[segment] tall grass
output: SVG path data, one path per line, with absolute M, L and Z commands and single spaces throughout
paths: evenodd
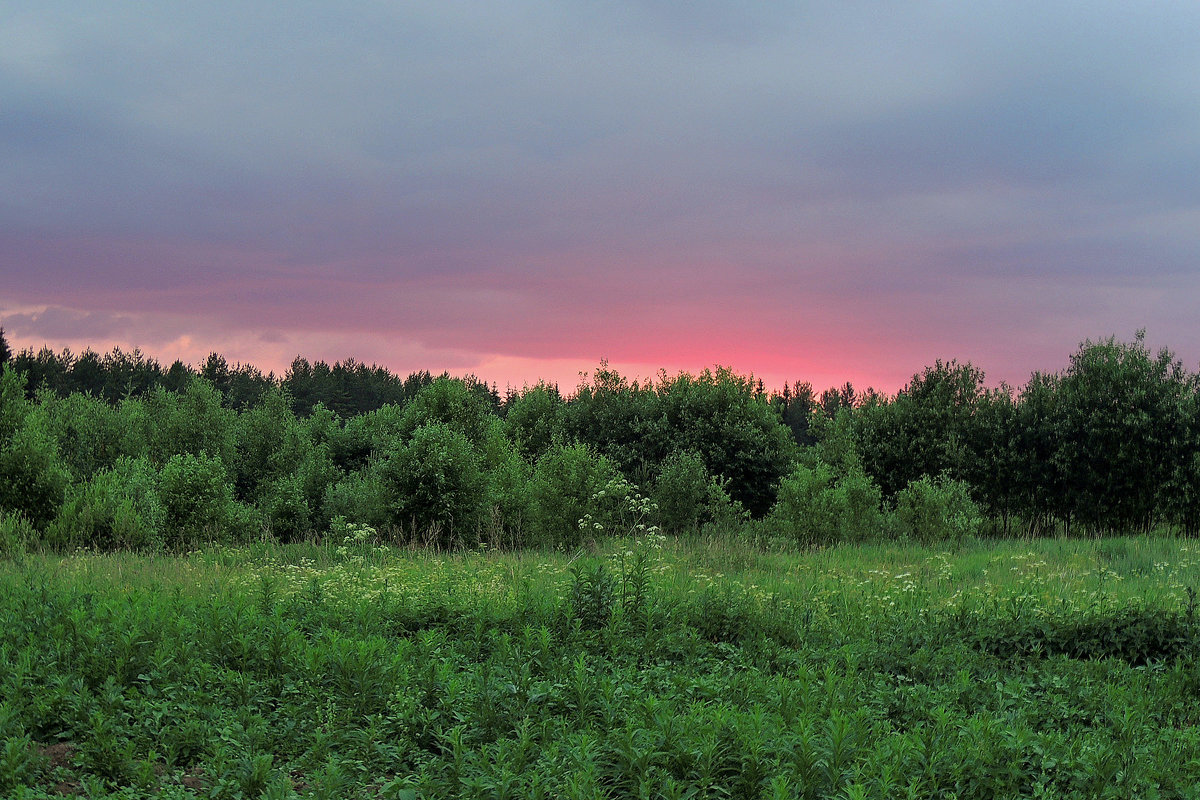
M 1195 596 L 1200 570 L 1194 541 L 1162 536 L 1103 540 L 964 541 L 951 550 L 900 543 L 767 552 L 753 542 L 724 539 L 614 540 L 584 551 L 432 552 L 379 547 L 374 541 L 211 548 L 178 557 L 118 553 L 27 554 L 0 563 L 0 796 L 47 797 L 60 790 L 93 797 L 340 798 L 477 797 L 1186 797 L 1199 782 L 1200 707 Z

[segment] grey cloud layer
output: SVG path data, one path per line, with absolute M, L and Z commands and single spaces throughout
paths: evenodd
M 180 302 L 193 288 L 197 313 L 219 313 L 210 289 L 244 280 L 274 326 L 311 320 L 316 286 L 345 280 L 346 304 L 436 290 L 445 301 L 444 326 L 378 305 L 361 323 L 469 343 L 497 337 L 462 320 L 495 320 L 488 301 L 502 291 L 519 307 L 544 310 L 573 296 L 631 324 L 667 300 L 686 318 L 713 313 L 735 282 L 759 291 L 737 299 L 739 313 L 760 308 L 800 338 L 819 307 L 838 306 L 849 323 L 902 297 L 911 334 L 959 343 L 966 323 L 944 305 L 976 301 L 983 287 L 1001 308 L 994 325 L 1023 332 L 1041 279 L 1078 284 L 1084 326 L 1071 339 L 1147 324 L 1192 334 L 1174 304 L 1139 302 L 1124 315 L 1092 290 L 1132 286 L 1193 291 L 1200 235 L 1190 223 L 1200 205 L 1200 6 L 1182 5 L 975 3 L 946 6 L 704 2 L 684 5 L 648 0 L 639 3 L 199 4 L 15 3 L 0 12 L 0 274 L 13 300 L 87 307 L 99 290 L 109 311 L 138 311 L 139 303 Z M 504 346 L 517 355 L 546 355 L 551 337 L 532 320 Z M 600 324 L 581 350 L 589 354 L 604 335 Z

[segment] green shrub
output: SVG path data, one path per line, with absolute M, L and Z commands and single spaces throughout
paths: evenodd
M 162 542 L 166 513 L 157 493 L 158 474 L 147 459 L 123 457 L 112 468 L 99 472 L 73 492 L 48 532 L 47 539 L 60 550 L 83 546 L 107 550 L 144 548 Z
M 462 380 L 440 377 L 425 387 L 404 407 L 400 424 L 400 432 L 406 437 L 415 435 L 416 431 L 425 426 L 440 424 L 464 436 L 474 445 L 482 445 L 490 426 L 490 420 L 494 417 L 484 396 Z
M 586 562 L 580 561 L 571 567 L 572 585 L 570 593 L 569 614 L 584 630 L 598 630 L 606 626 L 611 619 L 615 608 L 616 580 L 601 561 Z
M 976 534 L 981 524 L 981 515 L 977 506 L 970 496 L 968 484 L 951 479 L 944 474 L 935 479 L 925 476 L 912 482 L 897 494 L 894 515 L 896 526 L 901 535 L 911 540 L 925 543 L 940 542 L 956 542 Z
M 128 424 L 128 419 L 121 409 L 89 395 L 78 393 L 60 397 L 45 389 L 39 393 L 35 416 L 45 421 L 45 429 L 54 438 L 65 465 L 70 469 L 76 480 L 86 480 L 100 471 L 113 466 L 119 457 L 137 455 L 144 451 L 143 433 L 138 426 Z
M 612 463 L 581 443 L 565 444 L 556 441 L 538 461 L 534 469 L 531 485 L 531 492 L 536 514 L 536 537 L 530 544 L 554 547 L 574 547 L 583 541 L 584 534 L 579 523 L 586 515 L 599 511 L 593 498 L 609 480 L 620 475 Z
M 271 487 L 283 476 L 291 473 L 313 448 L 305 427 L 301 425 L 292 412 L 290 398 L 281 389 L 272 389 L 265 394 L 255 406 L 239 415 L 234 426 L 235 447 L 234 468 L 236 492 L 239 498 L 245 500 L 257 500 L 261 487 Z
M 35 785 L 47 770 L 48 762 L 28 735 L 0 740 L 0 792 L 4 792 L 4 796 L 19 798 L 36 796 L 28 791 L 30 786 Z
M 535 512 L 531 491 L 532 468 L 519 451 L 516 445 L 504 436 L 504 423 L 497 419 L 493 423 L 484 446 L 483 461 L 487 482 L 487 512 L 484 524 L 484 535 L 489 544 L 517 548 L 524 546 L 534 520 Z
M 726 488 L 728 481 L 720 481 L 710 475 L 701 458 L 691 451 L 675 452 L 664 461 L 650 496 L 655 505 L 657 525 L 666 533 L 678 533 L 697 530 L 704 525 L 712 524 L 723 529 L 743 522 L 746 516 L 741 504 L 731 498 Z
M 378 464 L 371 464 L 359 470 L 349 473 L 327 487 L 325 491 L 322 506 L 322 519 L 327 525 L 338 516 L 353 523 L 368 525 L 382 532 L 392 527 L 392 519 L 388 509 L 384 485 Z
M 326 423 L 323 433 L 329 437 L 330 452 L 336 466 L 347 473 L 363 469 L 372 457 L 379 458 L 388 450 L 406 439 L 411 432 L 405 428 L 406 420 L 403 407 L 395 404 L 386 404 L 375 410 L 348 418 L 341 429 Z
M 878 537 L 882 532 L 885 522 L 882 510 L 882 499 L 880 487 L 868 476 L 858 468 L 849 472 L 837 480 L 836 485 L 839 501 L 842 505 L 842 520 L 841 533 L 845 541 L 866 541 Z
M 292 474 L 275 479 L 261 494 L 260 507 L 272 537 L 282 542 L 295 542 L 306 538 L 312 531 L 312 518 L 300 475 Z
M 320 444 L 315 446 L 307 452 L 295 470 L 295 476 L 299 482 L 302 494 L 310 512 L 310 526 L 318 529 L 324 521 L 321 512 L 328 489 L 342 478 L 342 474 L 333 461 L 328 445 Z
M 487 487 L 479 456 L 466 436 L 442 423 L 433 423 L 416 429 L 410 442 L 393 447 L 379 467 L 391 525 L 409 530 L 418 540 L 444 547 L 475 543 L 484 518 Z
M 20 427 L 30 409 L 30 405 L 25 394 L 26 376 L 5 365 L 0 371 L 0 448 L 4 447 Z
M 879 489 L 870 478 L 857 469 L 840 478 L 836 477 L 834 469 L 827 464 L 818 461 L 812 466 L 799 465 L 781 483 L 776 504 L 769 518 L 769 523 L 783 534 L 802 544 L 827 544 L 864 541 L 878 536 L 882 529 L 881 497 Z
M 243 531 L 235 531 L 235 523 L 241 519 L 233 500 L 233 490 L 221 461 L 204 453 L 198 455 L 183 453 L 171 457 L 162 469 L 159 486 L 160 497 L 164 510 L 164 545 L 173 548 L 228 538 Z
M 536 459 L 548 450 L 555 438 L 563 434 L 566 403 L 555 387 L 540 383 L 533 387 L 526 388 L 520 395 L 509 402 L 506 408 L 504 423 L 509 437 L 527 458 Z
M 0 444 L 0 511 L 11 511 L 23 514 L 35 527 L 42 528 L 54 518 L 62 503 L 70 478 L 69 472 L 62 462 L 53 439 L 34 417 L 24 419 L 7 444 Z
M 235 412 L 222 406 L 222 395 L 205 379 L 193 378 L 182 393 L 170 392 L 160 386 L 146 397 L 144 421 L 147 426 L 147 440 L 152 461 L 156 464 L 165 464 L 172 456 L 186 453 L 198 456 L 202 453 L 220 462 L 230 474 L 236 459 L 234 428 L 237 418 Z
M 0 557 L 7 557 L 21 554 L 37 540 L 37 534 L 33 527 L 25 517 L 19 513 L 0 511 Z
M 697 529 L 704 518 L 709 497 L 710 477 L 701 459 L 692 452 L 675 452 L 664 461 L 653 488 L 652 497 L 657 506 L 659 527 L 666 533 L 676 533 Z

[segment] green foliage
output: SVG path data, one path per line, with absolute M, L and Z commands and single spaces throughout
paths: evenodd
M 1177 451 L 1171 480 L 1159 489 L 1159 508 L 1164 509 L 1167 520 L 1178 525 L 1189 535 L 1195 535 L 1200 529 L 1200 377 L 1193 376 L 1189 393 L 1183 399 L 1181 409 L 1186 430 L 1183 439 L 1177 443 Z
M 654 484 L 651 498 L 656 507 L 656 524 L 666 533 L 675 534 L 700 530 L 702 526 L 711 524 L 721 528 L 731 528 L 744 521 L 745 513 L 740 504 L 728 495 L 723 482 L 711 477 L 699 456 L 691 452 L 673 453 L 665 460 Z
M 47 541 L 61 549 L 88 547 L 103 549 L 142 549 L 159 544 L 166 530 L 167 514 L 158 495 L 158 473 L 147 459 L 122 457 L 110 468 L 97 473 L 74 490 L 48 532 Z
M 536 517 L 536 534 L 530 544 L 551 547 L 573 547 L 583 542 L 586 536 L 596 536 L 596 531 L 582 532 L 579 521 L 590 513 L 599 512 L 596 496 L 610 480 L 619 476 L 616 468 L 606 459 L 582 444 L 565 444 L 556 441 L 536 463 L 530 486 Z M 603 531 L 603 522 L 597 519 L 596 524 L 600 524 Z
M 771 527 L 798 543 L 806 545 L 869 541 L 878 537 L 882 531 L 881 492 L 872 480 L 859 469 L 839 477 L 832 466 L 818 460 L 811 466 L 799 465 L 781 483 L 776 504 L 767 520 Z
M 306 451 L 296 466 L 293 476 L 299 484 L 303 499 L 310 512 L 310 526 L 319 528 L 324 519 L 321 512 L 328 489 L 342 478 L 342 474 L 335 464 L 329 449 L 326 445 L 319 444 Z
M 574 440 L 584 443 L 606 458 L 624 474 L 634 476 L 649 473 L 666 452 L 661 452 L 661 444 L 651 439 L 650 432 L 656 415 L 653 388 L 631 383 L 603 361 L 577 388 L 575 395 L 567 405 L 563 422 L 567 440 Z
M 473 445 L 480 446 L 487 435 L 493 414 L 486 395 L 479 390 L 477 384 L 468 385 L 465 381 L 440 376 L 419 392 L 404 408 L 399 424 L 399 433 L 405 437 L 414 436 L 418 429 L 435 424 L 441 424 L 465 437 Z
M 616 606 L 617 581 L 602 561 L 589 562 L 579 562 L 570 569 L 572 579 L 569 606 L 572 617 L 584 630 L 600 630 L 607 626 L 611 620 Z
M 25 395 L 26 380 L 25 375 L 7 366 L 0 369 L 0 447 L 5 446 L 20 427 L 29 411 L 30 405 Z
M 491 546 L 519 548 L 525 546 L 533 531 L 536 515 L 531 488 L 532 468 L 519 451 L 517 445 L 505 437 L 505 425 L 498 419 L 494 419 L 484 445 L 482 465 L 487 481 L 487 512 L 484 527 L 484 539 Z
M 699 456 L 710 474 L 721 479 L 730 496 L 754 515 L 760 516 L 768 511 L 774 500 L 774 488 L 787 471 L 795 453 L 794 440 L 751 377 L 740 376 L 725 367 L 715 371 L 705 370 L 695 377 L 683 372 L 672 379 L 662 375 L 656 390 L 655 420 L 649 436 L 662 458 L 673 452 L 690 451 Z
M 1155 519 L 1159 488 L 1170 484 L 1187 435 L 1185 398 L 1194 390 L 1181 365 L 1167 349 L 1153 356 L 1144 344 L 1144 330 L 1130 343 L 1121 343 L 1112 338 L 1098 342 L 1085 342 L 1073 357 L 1058 389 L 1059 443 L 1057 458 L 1063 471 L 1064 489 L 1075 517 L 1093 530 L 1149 529 Z
M 265 516 L 271 535 L 281 542 L 289 542 L 300 541 L 313 533 L 313 516 L 305 492 L 305 488 L 300 475 L 294 473 L 277 478 L 267 487 L 259 504 Z
M 159 483 L 159 494 L 164 512 L 163 527 L 163 543 L 167 548 L 177 549 L 236 537 L 241 519 L 235 504 L 232 486 L 228 480 L 224 465 L 219 460 L 202 453 L 198 455 L 187 453 L 172 456 L 162 468 Z
M 969 364 L 940 361 L 915 376 L 893 399 L 845 386 L 816 395 L 802 382 L 768 397 L 761 383 L 724 369 L 631 383 L 603 362 L 570 399 L 544 383 L 509 397 L 502 410 L 495 390 L 476 380 L 415 373 L 405 381 L 353 362 L 297 364 L 282 383 L 212 354 L 197 374 L 179 362 L 166 372 L 139 353 L 22 352 L 9 359 L 0 376 L 0 509 L 23 515 L 45 539 L 65 499 L 71 505 L 53 537 L 59 547 L 86 540 L 103 547 L 156 546 L 144 536 L 180 537 L 135 513 L 109 473 L 122 458 L 145 458 L 160 471 L 177 455 L 202 456 L 221 469 L 235 496 L 225 511 L 223 535 L 245 538 L 268 532 L 285 540 L 312 539 L 338 514 L 396 537 L 503 547 L 571 546 L 628 529 L 611 518 L 614 494 L 598 495 L 606 486 L 647 487 L 659 510 L 644 522 L 672 532 L 702 529 L 826 542 L 872 538 L 879 528 L 875 486 L 891 503 L 921 479 L 944 475 L 965 483 L 983 521 L 970 529 L 1000 534 L 1105 533 L 1167 525 L 1191 534 L 1200 529 L 1200 380 L 1165 350 L 1151 355 L 1140 332 L 1132 342 L 1084 342 L 1062 374 L 1034 374 L 1022 390 L 983 388 L 983 373 Z M 398 465 L 420 430 L 434 426 L 453 432 L 464 440 L 448 448 L 448 462 L 414 463 L 414 475 L 402 475 Z M 915 488 L 900 516 L 918 514 Z M 750 526 L 747 512 L 760 519 L 771 510 L 771 524 Z M 450 498 L 435 487 L 462 484 Z M 808 471 L 785 479 L 798 463 Z M 456 534 L 442 537 L 452 518 Z
M 1036 557 L 1052 560 L 1040 582 L 1024 541 L 946 558 L 933 549 L 861 547 L 762 559 L 756 570 L 701 577 L 702 565 L 734 559 L 727 546 L 671 553 L 640 564 L 620 551 L 573 561 L 543 553 L 537 567 L 514 557 L 387 555 L 374 567 L 393 581 L 387 588 L 358 583 L 373 567 L 341 560 L 314 569 L 305 558 L 327 549 L 303 545 L 262 552 L 223 549 L 178 561 L 90 555 L 0 563 L 0 644 L 8 669 L 0 673 L 0 786 L 7 797 L 48 797 L 62 783 L 99 797 L 571 797 L 584 790 L 612 796 L 691 797 L 1185 796 L 1200 778 L 1200 765 L 1185 757 L 1197 741 L 1196 609 L 1184 598 L 1137 599 L 1195 577 L 1195 567 L 1142 578 L 1121 603 L 1088 593 L 1045 597 L 1079 566 L 1044 543 Z M 1075 555 L 1101 557 L 1182 561 L 1187 543 L 1129 541 Z M 1002 580 L 1014 563 L 1031 572 L 1003 587 L 965 579 L 981 557 Z M 755 586 L 775 574 L 770 595 Z
M 970 496 L 969 487 L 963 482 L 942 475 L 934 479 L 923 477 L 911 483 L 897 495 L 894 514 L 900 534 L 912 540 L 925 543 L 946 542 L 958 542 L 977 533 L 981 522 L 979 509 Z
M 144 432 L 138 424 L 129 425 L 130 417 L 123 408 L 111 405 L 96 397 L 77 393 L 61 397 L 48 392 L 39 393 L 36 414 L 44 423 L 44 427 L 54 439 L 66 465 L 76 480 L 85 480 L 99 471 L 112 467 L 121 456 L 137 456 L 145 451 Z
M 407 424 L 402 406 L 388 404 L 371 412 L 348 419 L 340 430 L 331 430 L 330 450 L 336 466 L 347 473 L 362 469 L 372 456 L 381 457 L 383 453 L 405 439 L 410 432 L 405 429 Z
M 256 499 L 261 486 L 273 486 L 295 470 L 313 448 L 313 442 L 305 435 L 307 431 L 292 414 L 290 398 L 281 390 L 273 389 L 264 394 L 257 404 L 237 416 L 234 426 L 234 455 L 233 459 L 236 496 L 244 500 Z
M 945 362 L 939 361 L 914 376 L 891 402 L 862 408 L 855 421 L 855 431 L 866 472 L 881 488 L 885 497 L 894 497 L 902 488 L 921 477 L 938 475 L 945 472 L 955 477 L 962 477 L 967 453 L 965 449 L 975 412 L 984 395 L 984 373 L 969 363 Z
M 1017 406 L 1013 451 L 1017 478 L 1013 503 L 1027 519 L 1031 530 L 1036 532 L 1047 528 L 1054 516 L 1067 516 L 1071 510 L 1067 497 L 1058 453 L 1061 440 L 1060 377 L 1035 373 L 1022 391 Z
M 620 797 L 1186 797 L 1200 781 L 1200 763 L 1189 756 L 1199 738 L 1196 599 L 1171 587 L 1198 577 L 1189 543 L 1171 539 L 968 543 L 954 555 L 912 545 L 841 547 L 787 554 L 741 553 L 729 543 L 693 541 L 650 552 L 626 540 L 593 556 L 428 555 L 376 548 L 373 532 L 339 520 L 349 543 L 208 551 L 178 558 L 82 553 L 0 562 L 0 795 L 48 799 L 61 791 L 111 798 Z M 1101 592 L 1097 558 L 1125 579 Z M 339 547 L 360 548 L 371 560 L 336 556 Z M 1169 566 L 1139 575 L 1142 562 Z
M 217 460 L 232 474 L 236 448 L 235 431 L 236 413 L 222 405 L 222 395 L 208 382 L 200 377 L 189 381 L 182 393 L 170 392 L 161 387 L 151 392 L 145 399 L 145 422 L 151 460 L 160 466 L 166 464 L 172 456 L 186 454 L 197 456 L 204 453 Z
M 37 784 L 46 771 L 47 759 L 39 753 L 36 745 L 28 735 L 21 735 L 0 740 L 0 790 L 8 797 L 32 796 L 21 794 L 29 787 Z
M 22 514 L 9 511 L 0 511 L 0 558 L 20 555 L 37 540 L 37 533 L 34 528 Z
M 989 516 L 998 521 L 1000 530 L 1007 536 L 1013 516 L 1020 510 L 1019 497 L 1024 484 L 1030 476 L 1022 467 L 1036 469 L 1035 465 L 1022 463 L 1023 458 L 1018 441 L 1021 434 L 1018 401 L 1009 387 L 1003 386 L 997 389 L 985 391 L 976 405 L 974 414 L 963 433 L 964 459 L 961 472 L 965 481 L 970 485 L 972 496 Z
M 381 531 L 393 526 L 393 510 L 389 507 L 388 496 L 380 464 L 373 464 L 365 468 L 347 475 L 327 486 L 322 503 L 322 520 L 330 521 L 339 516 L 356 523 L 366 524 Z
M 563 436 L 567 405 L 556 387 L 540 383 L 526 389 L 508 402 L 505 408 L 505 426 L 508 436 L 517 446 L 522 455 L 534 461 L 548 450 L 555 439 Z
M 62 462 L 56 445 L 40 420 L 28 416 L 7 442 L 0 444 L 0 512 L 8 511 L 22 513 L 35 527 L 42 528 L 55 517 L 63 501 L 70 478 L 69 472 Z
M 487 484 L 478 455 L 467 436 L 443 423 L 434 422 L 416 429 L 409 442 L 393 447 L 379 467 L 391 525 L 407 531 L 417 540 L 443 547 L 452 547 L 476 542 L 486 512 Z
M 701 459 L 695 453 L 673 453 L 664 462 L 654 485 L 652 496 L 658 511 L 657 517 L 659 526 L 666 532 L 674 534 L 697 530 L 705 518 L 710 497 L 710 489 L 713 483 Z

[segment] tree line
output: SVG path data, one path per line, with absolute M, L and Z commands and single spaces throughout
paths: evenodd
M 970 363 L 935 362 L 891 396 L 846 385 L 820 392 L 799 381 L 776 392 L 726 367 L 632 382 L 602 362 L 569 396 L 545 382 L 504 394 L 476 379 L 415 373 L 402 380 L 381 367 L 296 359 L 282 379 L 213 354 L 195 370 L 177 362 L 166 369 L 140 353 L 12 352 L 0 335 L 0 549 L 22 540 L 60 547 L 187 547 L 199 541 L 360 536 L 447 546 L 473 545 L 574 547 L 596 536 L 649 529 L 672 533 L 710 529 L 808 544 L 904 537 L 931 541 L 978 535 L 1129 532 L 1165 525 L 1193 534 L 1200 522 L 1200 394 L 1197 377 L 1167 350 L 1151 353 L 1140 332 L 1130 341 L 1085 341 L 1058 374 L 1035 373 L 1021 389 L 986 386 L 984 374 Z
M 385 405 L 405 403 L 434 378 L 428 371 L 415 372 L 403 378 L 378 365 L 366 365 L 351 358 L 331 364 L 297 357 L 281 378 L 272 372 L 264 373 L 252 365 L 239 363 L 230 364 L 223 355 L 213 352 L 195 368 L 177 359 L 166 368 L 137 349 L 127 353 L 118 348 L 102 355 L 88 348 L 77 355 L 66 349 L 57 353 L 45 347 L 37 351 L 26 349 L 13 354 L 0 328 L 0 366 L 7 362 L 26 377 L 26 392 L 31 398 L 45 388 L 60 396 L 83 392 L 116 404 L 127 396 L 141 397 L 158 387 L 180 392 L 197 375 L 212 383 L 228 406 L 241 411 L 253 406 L 270 388 L 281 387 L 288 392 L 293 412 L 305 417 L 319 404 L 345 417 L 373 411 Z M 462 378 L 475 390 L 489 395 L 497 407 L 501 402 L 495 386 L 490 387 L 472 376 Z

